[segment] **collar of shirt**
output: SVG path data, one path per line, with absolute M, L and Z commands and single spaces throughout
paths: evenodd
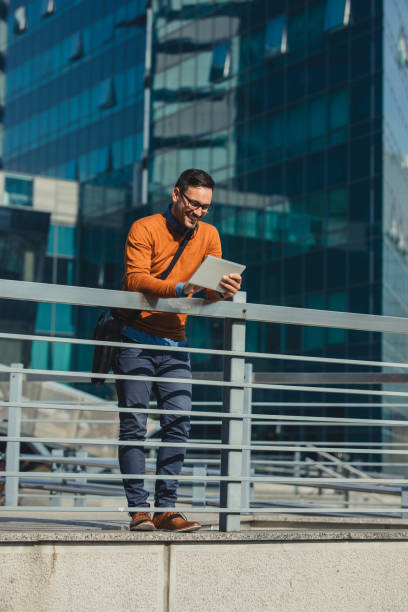
M 179 234 L 183 236 L 184 235 L 189 231 L 186 227 L 182 226 L 174 216 L 171 211 L 171 205 L 170 203 L 164 212 L 163 211 L 163 216 L 164 216 L 168 224 Z M 196 227 L 192 233 L 192 234 L 196 231 L 197 227 L 196 225 Z

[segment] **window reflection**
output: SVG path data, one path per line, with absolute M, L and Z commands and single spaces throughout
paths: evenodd
M 16 206 L 27 206 L 31 207 L 33 204 L 33 183 L 32 179 L 24 179 L 10 176 L 6 176 L 5 183 L 3 202 L 5 205 Z
M 230 47 L 230 43 L 231 42 L 227 41 L 216 46 L 213 50 L 209 81 L 214 82 L 229 76 L 231 65 Z
M 19 34 L 23 33 L 28 28 L 26 6 L 19 6 L 14 12 L 14 33 Z
M 281 15 L 267 22 L 265 37 L 265 57 L 270 58 L 281 53 L 285 53 L 287 44 L 286 25 L 286 19 L 285 15 Z
M 41 7 L 42 15 L 45 17 L 52 15 L 55 11 L 56 9 L 56 5 L 55 0 L 42 0 L 42 9 Z
M 324 29 L 327 31 L 340 27 L 348 25 L 349 23 L 351 11 L 350 0 L 327 0 L 326 5 L 326 11 L 325 16 Z

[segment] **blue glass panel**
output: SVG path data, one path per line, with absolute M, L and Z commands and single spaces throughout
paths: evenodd
M 305 11 L 300 11 L 289 16 L 288 23 L 288 47 L 289 51 L 301 47 L 306 44 L 307 40 L 307 34 L 306 15 Z
M 24 179 L 6 176 L 5 181 L 5 187 L 4 200 L 5 204 L 16 206 L 33 206 L 33 181 L 30 179 Z
M 284 38 L 285 22 L 285 15 L 281 15 L 271 20 L 267 23 L 265 37 L 265 57 L 272 57 L 280 53 L 285 51 L 285 42 Z
M 228 41 L 216 46 L 213 50 L 212 62 L 209 79 L 213 82 L 227 77 L 229 75 L 230 67 L 230 42 Z
M 347 89 L 343 89 L 333 92 L 330 97 L 329 116 L 329 126 L 330 130 L 335 130 L 348 124 L 349 120 L 349 98 Z
M 47 249 L 46 251 L 47 255 L 60 255 L 75 257 L 75 251 L 76 231 L 74 227 L 66 226 L 50 225 L 49 230 L 47 244 Z
M 65 371 L 70 371 L 71 369 L 72 346 L 69 344 L 58 344 L 56 343 L 52 345 L 52 369 L 56 370 Z
M 56 304 L 55 307 L 56 308 L 55 315 L 55 331 L 60 333 L 69 334 L 74 334 L 73 313 L 73 308 L 71 305 L 63 304 Z
M 309 125 L 309 138 L 312 139 L 319 137 L 325 134 L 326 130 L 326 98 L 322 96 L 322 97 L 311 100 L 309 104 L 309 111 L 308 115 Z
M 58 254 L 68 256 L 74 256 L 76 251 L 75 247 L 76 231 L 74 227 L 64 226 L 58 226 Z
M 345 25 L 346 9 L 347 0 L 327 0 L 326 7 L 325 19 L 324 28 L 327 31 Z
M 39 303 L 37 307 L 36 319 L 35 324 L 35 332 L 49 332 L 51 328 L 51 311 L 52 305 L 48 303 Z
M 31 347 L 31 360 L 30 364 L 32 368 L 41 369 L 48 369 L 49 367 L 48 355 L 49 343 L 46 342 L 34 341 Z

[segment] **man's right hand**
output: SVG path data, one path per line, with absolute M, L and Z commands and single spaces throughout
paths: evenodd
M 190 295 L 199 292 L 204 289 L 203 287 L 199 286 L 189 283 L 185 283 L 183 291 L 185 295 Z

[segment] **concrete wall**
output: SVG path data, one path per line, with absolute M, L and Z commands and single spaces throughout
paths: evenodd
M 281 542 L 219 543 L 180 543 L 56 543 L 0 544 L 0 612 L 93 612 L 129 611 L 170 612 L 230 612 L 291 611 L 296 612 L 407 611 L 408 585 L 406 576 L 408 564 L 408 541 Z

